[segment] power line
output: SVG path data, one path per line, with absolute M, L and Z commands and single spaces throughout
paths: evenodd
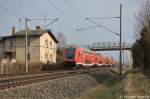
M 124 0 L 122 4 L 124 4 L 130 1 L 128 0 Z
M 76 31 L 83 31 L 87 29 L 99 28 L 99 26 L 90 26 L 88 27 L 76 29 Z
M 58 19 L 57 18 L 55 19 L 51 22 L 44 26 L 42 27 L 45 28 L 57 21 Z
M 82 18 L 82 16 L 78 10 L 67 0 L 63 0 L 66 4 L 70 6 L 75 13 L 81 18 Z
M 8 21 L 5 17 L 1 16 L 0 17 L 2 20 L 0 21 L 2 21 L 9 26 L 11 24 L 13 23 L 10 23 L 10 21 Z
M 125 0 L 122 2 L 123 7 L 126 7 L 128 2 L 129 2 L 129 0 Z M 130 0 L 131 1 L 131 0 Z
M 86 16 L 82 14 L 82 15 L 80 14 L 79 10 L 77 8 L 75 8 L 75 6 L 73 4 L 71 4 L 69 0 L 63 0 L 66 4 L 70 6 L 71 9 L 78 15 L 78 17 L 82 19 L 85 18 Z M 84 28 L 78 28 L 78 29 L 75 29 L 75 31 L 79 32 L 78 31 L 85 31 L 87 29 L 99 28 L 99 26 L 88 26 L 88 27 L 84 27 Z M 93 38 L 95 38 L 94 36 Z M 90 36 L 91 37 L 92 35 Z M 83 15 L 83 16 L 82 15 Z M 89 34 L 90 35 L 90 34 Z
M 49 0 L 45 0 L 45 1 L 58 11 L 60 13 L 67 18 L 70 22 L 78 27 L 80 27 L 77 23 L 72 20 L 72 18 L 71 18 L 66 14 L 65 13 L 65 12 L 60 9 L 54 4 Z
M 25 16 L 20 13 L 16 12 L 11 9 L 8 8 L 4 6 L 0 3 L 0 8 L 1 8 L 8 11 L 9 12 L 13 14 L 18 17 L 18 16 L 25 17 Z
M 85 18 L 88 19 L 115 19 L 120 17 L 102 17 L 100 18 Z
M 23 16 L 26 16 L 23 13 L 20 13 L 20 10 L 19 10 L 20 8 L 23 8 L 18 4 L 17 6 L 19 6 L 19 9 L 17 7 L 15 7 L 16 5 L 13 4 L 13 3 L 11 3 L 11 1 L 10 2 L 6 2 L 7 0 L 5 2 L 7 3 L 7 5 L 13 6 L 11 8 L 13 8 L 13 10 L 15 10 L 19 14 Z M 16 4 L 16 3 L 15 4 Z
M 88 18 L 85 19 L 89 21 L 92 23 L 96 24 L 98 26 L 103 28 L 108 31 L 113 33 L 119 36 L 119 34 L 106 27 L 93 21 Z
M 5 23 L 2 19 L 0 23 L 2 23 L 9 27 L 10 27 L 10 24 L 6 22 Z
M 19 1 L 20 5 L 23 5 L 24 4 L 29 8 L 33 10 L 38 13 L 40 12 L 42 14 L 46 13 L 44 12 L 39 9 L 32 6 L 28 3 L 26 2 L 22 2 L 22 0 L 16 0 Z
M 18 9 L 15 9 L 15 11 L 7 7 L 6 7 L 1 4 L 0 4 L 1 5 L 0 8 L 1 8 L 8 11 L 9 12 L 16 16 L 16 17 L 21 17 L 19 18 L 19 29 L 21 29 L 21 21 L 20 20 L 21 18 L 25 18 L 25 16 L 22 14 L 18 12 L 16 12 Z M 10 2 L 7 2 L 7 4 L 11 5 L 11 3 Z M 7 23 L 8 24 L 8 27 L 11 24 Z M 12 8 L 15 8 L 15 7 L 12 7 Z M 7 19 L 6 19 L 7 20 Z M 7 22 L 7 21 L 6 21 Z M 8 21 L 9 22 L 9 21 Z

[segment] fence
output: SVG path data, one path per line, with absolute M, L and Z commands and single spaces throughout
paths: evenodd
M 14 59 L 9 60 L 7 59 L 1 59 L 0 64 L 0 74 L 10 74 L 21 73 L 25 73 L 25 66 L 24 62 L 16 62 L 16 60 Z M 42 70 L 42 63 L 38 62 L 32 63 L 34 62 L 30 63 L 29 64 L 29 72 L 38 72 Z

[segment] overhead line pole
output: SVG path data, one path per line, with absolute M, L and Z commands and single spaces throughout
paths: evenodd
M 28 58 L 27 54 L 28 56 L 28 50 L 27 52 L 28 48 L 27 50 L 28 46 L 27 44 L 28 40 L 28 35 L 27 24 L 28 20 L 29 19 L 25 18 L 25 71 L 28 72 L 28 61 L 27 56 Z
M 120 4 L 120 61 L 119 68 L 120 66 L 119 73 L 121 77 L 122 74 L 122 4 Z

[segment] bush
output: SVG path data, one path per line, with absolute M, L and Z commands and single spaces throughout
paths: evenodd
M 43 71 L 56 70 L 64 70 L 64 66 L 61 64 L 44 64 L 42 68 L 42 72 Z

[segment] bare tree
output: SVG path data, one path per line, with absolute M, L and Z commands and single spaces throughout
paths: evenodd
M 59 42 L 57 50 L 57 60 L 56 60 L 58 64 L 62 63 L 62 49 L 66 44 L 66 38 L 64 34 L 65 33 L 60 32 L 57 34 L 57 38 Z
M 142 6 L 139 12 L 137 13 L 136 18 L 137 22 L 136 25 L 136 29 L 135 27 L 136 31 L 137 39 L 141 38 L 141 34 L 140 34 L 144 27 L 147 31 L 147 33 L 143 34 L 146 36 L 144 38 L 147 42 L 148 43 L 150 44 L 150 38 L 149 40 L 150 34 L 150 1 L 149 0 L 145 0 L 147 1 L 144 1 Z
M 65 33 L 60 32 L 57 34 L 57 38 L 59 42 L 58 46 L 61 48 L 65 46 L 66 44 L 66 38 L 64 34 Z
M 144 1 L 142 5 L 140 10 L 139 11 L 136 16 L 137 21 L 136 26 L 136 32 L 137 40 L 133 47 L 133 51 L 132 52 L 134 57 L 132 57 L 136 59 L 134 59 L 134 63 L 137 63 L 138 61 L 138 64 L 143 64 L 144 68 L 150 68 L 150 2 L 149 0 L 145 0 L 147 1 Z M 140 59 L 139 56 L 139 55 L 141 55 Z M 139 62 L 140 60 L 140 63 Z

